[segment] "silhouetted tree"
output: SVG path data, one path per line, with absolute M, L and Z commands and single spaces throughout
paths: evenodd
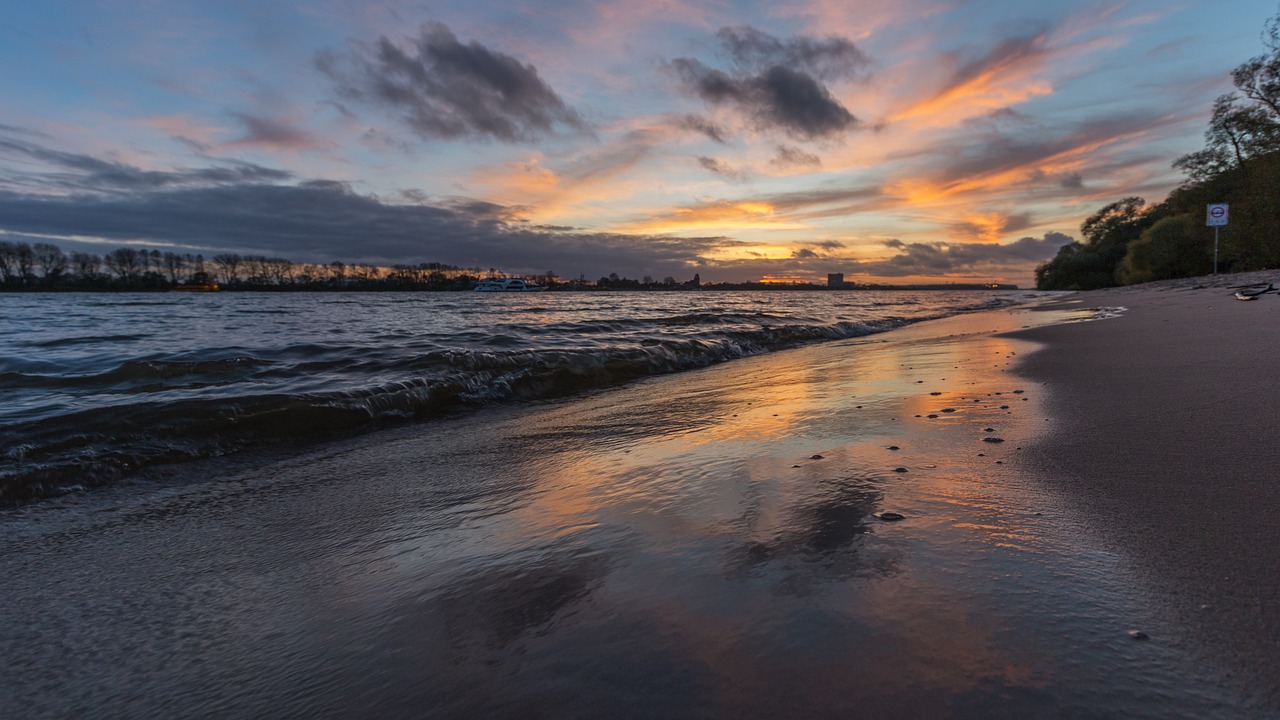
M 143 271 L 143 264 L 141 253 L 133 248 L 126 247 L 114 250 L 105 256 L 104 261 L 108 270 L 116 274 L 119 280 L 126 284 L 131 284 L 139 279 Z
M 215 267 L 220 281 L 225 285 L 233 285 L 239 280 L 240 269 L 244 262 L 244 258 L 240 255 L 235 253 L 226 253 L 217 255 L 212 258 L 212 262 Z
M 41 274 L 45 285 L 51 287 L 58 283 L 67 267 L 67 257 L 58 246 L 47 243 L 38 243 L 33 246 L 34 257 L 41 270 Z
M 103 261 L 101 257 L 95 254 L 76 251 L 71 254 L 71 263 L 75 274 L 82 281 L 90 283 L 97 281 L 100 275 Z

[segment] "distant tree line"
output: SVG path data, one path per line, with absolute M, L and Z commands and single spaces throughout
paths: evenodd
M 363 264 L 327 263 L 296 263 L 287 259 L 229 253 L 218 254 L 206 259 L 204 255 L 122 247 L 101 255 L 85 252 L 66 253 L 55 244 L 0 241 L 0 289 L 10 291 L 64 290 L 69 291 L 132 291 L 167 290 L 180 285 L 215 283 L 226 290 L 403 290 L 407 289 L 470 290 L 483 272 L 478 268 L 464 268 L 438 263 L 384 267 Z
M 1213 231 L 1206 227 L 1206 208 L 1210 203 L 1229 203 L 1229 225 L 1220 229 L 1219 269 L 1228 273 L 1280 267 L 1280 15 L 1267 21 L 1262 38 L 1267 51 L 1233 69 L 1232 76 L 1236 90 L 1216 99 L 1206 136 L 1206 148 L 1177 159 L 1172 166 L 1184 172 L 1188 180 L 1161 202 L 1149 206 L 1140 197 L 1129 197 L 1107 205 L 1088 217 L 1081 226 L 1082 240 L 1062 247 L 1055 258 L 1036 269 L 1037 288 L 1049 290 L 1080 290 L 1207 274 L 1213 271 Z
M 0 291 L 163 291 L 186 285 L 218 285 L 221 290 L 285 291 L 386 290 L 428 290 L 443 291 L 472 290 L 482 277 L 500 277 L 506 274 L 496 268 L 464 268 L 438 262 L 381 266 L 334 261 L 329 263 L 297 263 L 284 258 L 224 253 L 211 256 L 131 247 L 118 248 L 103 255 L 84 252 L 66 253 L 54 244 L 0 241 Z M 583 278 L 564 280 L 551 270 L 524 278 L 553 290 L 676 290 L 700 287 L 700 276 L 682 283 L 669 276 L 659 281 L 649 276 L 635 280 L 612 273 L 593 282 Z

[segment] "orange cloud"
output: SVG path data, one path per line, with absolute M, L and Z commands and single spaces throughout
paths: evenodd
M 803 229 L 805 225 L 778 217 L 774 206 L 766 202 L 756 201 L 734 201 L 721 200 L 699 206 L 676 208 L 668 214 L 629 224 L 623 227 L 627 231 L 647 233 L 672 233 L 688 231 L 715 232 L 745 229 Z

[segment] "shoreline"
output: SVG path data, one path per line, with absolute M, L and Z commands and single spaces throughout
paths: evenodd
M 1174 609 L 1174 621 L 1203 662 L 1223 667 L 1234 687 L 1257 703 L 1256 710 L 1280 715 L 1280 680 L 1273 667 L 1280 655 L 1280 523 L 1274 512 L 1280 505 L 1280 299 L 1267 296 L 1245 303 L 1234 298 L 1230 289 L 1247 282 L 1275 282 L 1280 271 L 1161 282 L 1081 293 L 1068 297 L 1069 306 L 1084 308 L 1124 307 L 1118 315 L 1099 322 L 1046 326 L 1011 334 L 1047 346 L 1021 363 L 1018 373 L 1048 386 L 1052 434 L 1028 448 L 1028 468 L 1060 486 L 1064 494 L 1090 517 L 1090 533 L 1140 567 L 1158 602 Z
M 1015 372 L 1041 342 L 1007 336 L 1038 324 L 1085 318 L 1090 311 L 1016 309 L 958 315 L 878 334 L 762 355 L 562 401 L 383 431 L 226 475 L 155 477 L 0 514 L 0 571 L 12 580 L 0 589 L 0 652 L 11 680 L 0 713 L 38 717 L 83 714 L 180 716 L 298 714 L 408 716 L 499 716 L 520 712 L 568 717 L 732 717 L 884 715 L 922 717 L 1103 717 L 1238 716 L 1245 706 L 1169 617 L 1177 602 L 1157 594 L 1140 566 L 1098 541 L 1091 517 L 1055 479 L 1027 472 L 1051 437 L 1044 388 Z M 1153 641 L 1136 644 L 1125 633 L 1133 627 L 1151 630 Z

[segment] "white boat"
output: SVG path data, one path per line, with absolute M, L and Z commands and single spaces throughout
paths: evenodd
M 533 292 L 547 290 L 544 286 L 527 283 L 525 280 L 517 278 L 494 278 L 480 281 L 474 289 L 475 292 Z

